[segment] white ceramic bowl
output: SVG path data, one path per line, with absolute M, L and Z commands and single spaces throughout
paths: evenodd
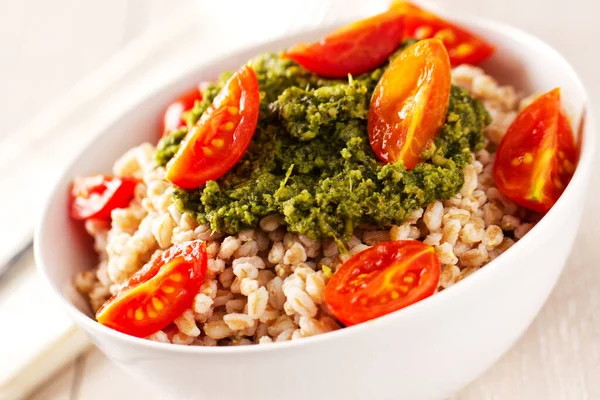
M 195 399 L 440 399 L 456 391 L 478 376 L 501 356 L 527 328 L 549 295 L 566 261 L 578 228 L 591 166 L 594 134 L 590 115 L 583 131 L 583 149 L 576 173 L 560 200 L 535 228 L 507 252 L 473 275 L 444 291 L 407 308 L 370 322 L 307 339 L 270 345 L 218 348 L 190 347 L 162 344 L 127 336 L 100 325 L 82 311 L 82 299 L 73 294 L 70 282 L 74 274 L 95 266 L 94 256 L 81 224 L 70 220 L 67 211 L 69 182 L 76 176 L 111 170 L 112 163 L 128 149 L 144 141 L 156 141 L 156 126 L 166 103 L 176 95 L 199 81 L 214 78 L 222 71 L 236 69 L 254 55 L 265 51 L 281 49 L 299 41 L 315 40 L 331 30 L 327 27 L 277 40 L 205 65 L 173 81 L 130 110 L 125 110 L 66 171 L 54 189 L 36 233 L 35 250 L 40 271 L 62 301 L 66 311 L 105 354 L 124 369 L 144 379 L 172 397 Z M 574 121 L 579 121 L 586 99 L 585 91 L 575 72 L 557 52 L 539 40 L 515 29 L 487 21 L 464 18 L 458 21 L 498 46 L 495 56 L 483 66 L 503 83 L 511 83 L 526 93 L 560 87 Z

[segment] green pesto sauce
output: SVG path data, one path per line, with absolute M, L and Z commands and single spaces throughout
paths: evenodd
M 157 163 L 162 166 L 166 165 L 169 160 L 176 154 L 179 148 L 181 143 L 187 134 L 189 128 L 183 127 L 178 130 L 173 132 L 161 139 L 158 145 L 158 150 L 155 156 Z
M 447 118 L 435 140 L 422 154 L 422 162 L 408 172 L 401 163 L 381 165 L 370 147 L 367 131 L 367 116 L 371 95 L 386 66 L 347 81 L 320 78 L 289 60 L 280 59 L 279 54 L 266 54 L 252 60 L 261 90 L 261 107 L 259 121 L 252 141 L 242 160 L 222 178 L 190 191 L 175 189 L 176 202 L 182 211 L 192 213 L 200 223 L 209 223 L 212 230 L 234 234 L 245 228 L 256 226 L 261 218 L 269 214 L 277 213 L 284 216 L 289 230 L 317 238 L 347 239 L 360 223 L 371 223 L 382 228 L 401 223 L 414 210 L 437 200 L 449 199 L 459 191 L 463 184 L 463 167 L 471 161 L 470 152 L 483 146 L 482 130 L 491 120 L 481 102 L 474 99 L 462 88 L 452 86 Z M 209 106 L 231 74 L 225 74 L 204 92 L 204 99 L 185 115 L 189 126 L 193 125 Z M 183 128 L 161 140 L 157 154 L 158 165 L 165 165 L 175 153 L 187 130 Z

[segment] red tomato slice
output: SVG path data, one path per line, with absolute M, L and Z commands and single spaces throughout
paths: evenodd
M 531 210 L 544 214 L 555 204 L 569 182 L 574 172 L 578 159 L 572 128 L 561 107 L 560 90 L 557 88 L 541 96 L 521 112 L 508 129 L 497 150 L 494 166 L 494 177 L 499 190 L 516 203 Z
M 583 143 L 584 130 L 586 125 L 587 111 L 585 108 L 582 112 L 577 128 L 577 139 L 575 144 L 576 150 L 576 159 L 578 160 L 581 154 L 582 147 Z
M 324 293 L 324 300 L 332 314 L 347 326 L 364 322 L 382 316 L 410 305 L 432 295 L 438 286 L 441 270 L 440 262 L 433 247 L 418 241 L 407 240 L 381 243 L 357 254 L 344 263 L 327 283 Z
M 371 101 L 368 117 L 368 129 L 371 147 L 375 153 L 382 161 L 393 163 L 402 161 L 408 170 L 421 161 L 421 154 L 429 143 L 434 138 L 445 119 L 448 106 L 451 86 L 451 68 L 445 47 L 439 39 L 428 39 L 416 43 L 405 50 L 393 60 L 375 88 Z
M 138 180 L 131 178 L 122 178 L 106 175 L 97 175 L 86 177 L 78 177 L 74 179 L 71 189 L 71 218 L 78 220 L 95 219 L 110 220 L 112 209 L 127 207 L 134 194 L 134 190 Z
M 477 64 L 483 61 L 492 55 L 495 49 L 493 46 L 474 34 L 410 3 L 405 1 L 398 1 L 393 4 L 392 9 L 406 16 L 404 37 L 418 39 L 437 38 L 442 40 L 447 49 L 452 66 L 456 66 L 462 64 Z
M 315 74 L 327 77 L 338 78 L 346 78 L 348 74 L 357 75 L 367 72 L 383 64 L 399 46 L 403 39 L 402 34 L 404 27 L 404 17 L 393 11 L 390 11 L 350 24 L 335 31 L 318 42 L 310 44 L 298 44 L 289 49 L 283 56 L 293 60 Z
M 199 86 L 198 86 L 183 94 L 175 101 L 168 106 L 163 117 L 161 131 L 163 136 L 168 133 L 177 130 L 186 125 L 186 122 L 182 119 L 183 113 L 193 108 L 196 101 L 202 100 L 202 95 Z
M 109 299 L 97 312 L 96 319 L 102 324 L 118 331 L 137 337 L 145 337 L 167 326 L 190 306 L 203 281 L 207 265 L 206 244 L 199 240 L 179 244 L 168 250 L 145 268 L 133 275 L 121 292 Z
M 242 157 L 250 143 L 258 120 L 260 101 L 260 95 L 258 83 L 255 73 L 251 67 L 246 65 L 232 76 L 218 95 L 211 106 L 202 116 L 183 141 L 177 153 L 167 165 L 166 179 L 179 187 L 186 189 L 196 188 L 211 180 L 217 179 L 233 167 Z

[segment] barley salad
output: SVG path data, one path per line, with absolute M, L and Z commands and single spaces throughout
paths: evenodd
M 207 346 L 260 344 L 299 339 L 357 324 L 409 306 L 462 280 L 503 253 L 527 233 L 560 196 L 573 172 L 578 158 L 570 125 L 560 105 L 560 90 L 527 96 L 510 86 L 502 86 L 477 65 L 493 54 L 493 47 L 480 38 L 408 2 L 397 2 L 385 13 L 358 22 L 332 33 L 317 43 L 297 45 L 281 53 L 260 55 L 238 70 L 184 94 L 166 109 L 159 143 L 145 143 L 128 151 L 114 163 L 112 174 L 75 178 L 72 189 L 71 217 L 83 221 L 100 259 L 96 267 L 74 277 L 74 285 L 87 299 L 99 322 L 123 333 L 165 343 Z

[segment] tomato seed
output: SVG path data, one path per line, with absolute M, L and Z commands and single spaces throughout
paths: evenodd
M 211 142 L 212 145 L 217 148 L 221 148 L 223 147 L 225 143 L 223 139 L 213 139 Z
M 564 189 L 564 186 L 560 180 L 556 178 L 553 181 L 554 184 L 556 188 L 560 190 Z
M 570 161 L 565 159 L 564 162 L 564 166 L 566 170 L 569 174 L 571 174 L 575 171 L 575 167 L 574 166 Z
M 461 43 L 455 50 L 453 55 L 459 57 L 463 57 L 468 55 L 472 53 L 474 49 L 472 45 L 465 43 Z
M 434 38 L 437 38 L 441 40 L 445 43 L 450 44 L 454 43 L 456 41 L 456 37 L 453 31 L 449 29 L 444 29 L 437 32 L 434 36 Z
M 175 290 L 172 286 L 165 286 L 160 289 L 164 292 L 164 293 L 169 294 L 173 293 Z
M 432 32 L 432 28 L 428 26 L 421 26 L 415 31 L 415 35 L 417 39 L 424 39 L 430 37 L 430 36 Z
M 164 305 L 158 298 L 154 297 L 152 299 L 152 303 L 156 310 L 160 311 L 161 310 L 164 308 Z
M 144 319 L 145 315 L 144 311 L 143 311 L 140 306 L 135 312 L 135 319 L 140 321 Z

